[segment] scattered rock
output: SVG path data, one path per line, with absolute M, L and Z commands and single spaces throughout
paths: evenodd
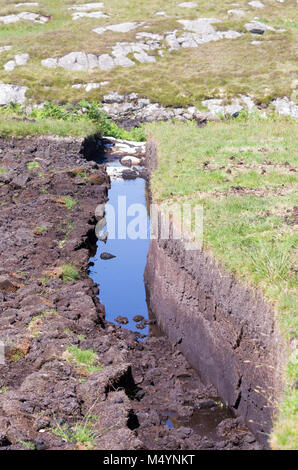
M 278 98 L 272 103 L 279 115 L 290 116 L 293 118 L 298 118 L 298 106 L 292 101 L 289 98 L 286 97 L 282 98 Z
M 107 15 L 100 11 L 92 12 L 81 11 L 79 12 L 72 13 L 72 18 L 75 22 L 77 20 L 85 17 L 90 18 L 108 18 L 108 15 Z
M 139 328 L 137 329 L 142 330 L 146 328 L 147 324 L 146 320 L 142 320 L 140 323 L 136 324 L 136 328 Z
M 103 260 L 109 260 L 115 258 L 116 256 L 106 252 L 104 252 L 100 254 L 100 258 Z
M 19 288 L 19 286 L 8 277 L 3 275 L 0 275 L 0 291 L 5 292 L 16 292 Z
M 94 83 L 80 84 L 76 84 L 72 85 L 72 88 L 77 89 L 79 89 L 84 88 L 86 92 L 88 92 L 94 89 L 97 89 L 101 87 L 103 82 L 99 83 Z
M 117 323 L 125 325 L 129 323 L 129 321 L 127 317 L 121 316 L 119 316 L 115 318 L 115 320 Z
M 26 100 L 25 95 L 28 89 L 27 87 L 9 84 L 0 84 L 0 105 L 7 105 L 11 102 L 14 102 L 19 104 L 23 104 Z
M 132 156 L 126 156 L 121 159 L 121 164 L 125 166 L 139 166 L 141 164 L 141 160 L 139 158 Z
M 22 20 L 32 21 L 33 22 L 37 23 L 41 23 L 43 24 L 49 21 L 50 17 L 40 15 L 35 13 L 27 12 L 23 12 L 16 14 L 12 14 L 4 16 L 0 16 L 0 22 L 2 22 L 5 24 L 9 24 L 18 22 Z
M 99 8 L 99 9 L 104 7 L 104 3 L 100 2 L 92 2 L 90 3 L 81 4 L 77 5 L 73 5 L 73 6 L 68 8 L 68 10 L 83 11 L 88 11 L 94 9 Z
M 178 4 L 179 7 L 184 8 L 196 8 L 198 6 L 197 3 L 193 2 L 185 2 Z
M 126 33 L 142 25 L 135 22 L 127 22 L 125 23 L 118 24 L 114 25 L 110 25 L 105 27 L 99 27 L 92 30 L 94 32 L 100 35 L 104 33 L 104 32 L 108 30 L 113 32 L 117 32 Z
M 21 66 L 26 65 L 27 62 L 29 58 L 29 54 L 28 53 L 24 53 L 22 54 L 16 54 L 14 60 L 13 60 L 8 61 L 4 66 L 4 69 L 7 71 L 11 71 L 17 66 Z
M 202 101 L 203 106 L 206 106 L 213 115 L 219 116 L 219 115 L 236 117 L 241 110 L 246 109 L 251 112 L 255 105 L 252 99 L 248 96 L 240 95 L 240 96 L 231 100 L 231 104 L 225 105 L 222 99 L 211 99 Z
M 263 9 L 265 6 L 262 2 L 255 0 L 248 2 L 248 6 L 249 5 L 254 8 Z
M 186 439 L 192 432 L 191 428 L 185 427 L 186 426 L 181 426 L 177 431 L 177 433 L 178 437 L 182 439 Z
M 244 26 L 247 31 L 253 34 L 260 34 L 260 35 L 264 34 L 267 29 L 273 29 L 271 28 L 270 28 L 266 25 L 265 24 L 260 22 L 254 21 L 255 22 L 246 23 Z
M 144 316 L 140 315 L 136 315 L 133 317 L 133 321 L 137 322 L 137 323 L 142 321 L 144 320 Z
M 246 14 L 243 10 L 239 9 L 231 9 L 229 10 L 228 10 L 227 14 L 228 18 L 234 17 L 239 18 L 241 18 L 245 16 Z

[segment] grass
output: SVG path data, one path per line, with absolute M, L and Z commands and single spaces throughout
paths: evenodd
M 55 310 L 47 310 L 40 313 L 42 314 L 37 315 L 31 319 L 28 325 L 28 329 L 32 337 L 39 338 L 40 336 L 40 329 L 43 324 L 43 320 L 52 316 L 53 315 L 57 315 L 58 312 Z
M 27 169 L 29 170 L 33 170 L 39 167 L 39 163 L 35 161 L 30 161 L 32 162 L 28 162 L 27 165 Z
M 25 448 L 28 450 L 35 450 L 36 448 L 34 443 L 29 441 L 24 441 L 23 440 L 19 441 L 23 446 Z
M 106 2 L 103 10 L 110 18 L 96 19 L 84 18 L 73 22 L 67 7 L 72 3 L 59 0 L 40 0 L 39 6 L 25 9 L 51 15 L 51 21 L 43 25 L 25 21 L 14 24 L 1 25 L 0 36 L 0 45 L 11 45 L 13 49 L 0 53 L 0 81 L 28 86 L 27 96 L 34 101 L 76 102 L 87 96 L 92 100 L 100 100 L 104 94 L 113 91 L 135 92 L 165 104 L 178 105 L 198 105 L 203 98 L 215 96 L 229 97 L 238 93 L 250 93 L 258 100 L 266 102 L 274 96 L 291 96 L 297 61 L 295 46 L 297 37 L 296 0 L 288 0 L 285 4 L 267 1 L 263 10 L 252 9 L 245 0 L 238 0 L 239 7 L 247 14 L 242 20 L 227 17 L 227 11 L 232 8 L 229 0 L 216 1 L 202 0 L 195 9 L 181 9 L 176 0 L 154 0 L 149 2 L 136 0 L 110 0 Z M 195 49 L 182 49 L 170 52 L 166 51 L 163 57 L 157 56 L 156 64 L 138 64 L 129 68 L 118 67 L 109 72 L 95 69 L 85 72 L 73 72 L 62 69 L 50 69 L 41 66 L 41 60 L 48 57 L 60 57 L 72 51 L 84 51 L 97 54 L 108 53 L 118 41 L 135 41 L 137 32 L 142 31 L 158 33 L 182 28 L 177 19 L 194 19 L 198 17 L 215 17 L 223 21 L 215 27 L 221 30 L 230 28 L 244 33 L 242 37 L 234 40 L 225 40 L 204 44 Z M 92 28 L 127 21 L 146 22 L 147 29 L 140 28 L 125 34 L 108 31 L 100 36 L 92 32 Z M 285 32 L 267 32 L 260 38 L 245 31 L 244 24 L 252 19 L 259 14 L 263 21 L 278 28 L 286 28 Z M 3 65 L 19 52 L 27 52 L 31 55 L 27 65 L 15 68 L 12 73 L 5 71 Z M 73 83 L 110 82 L 88 93 L 83 89 L 72 89 Z M 13 3 L 0 0 L 0 16 L 16 10 Z M 168 17 L 157 16 L 153 13 L 164 10 Z M 250 44 L 255 39 L 261 40 L 261 45 L 257 46 Z
M 65 205 L 67 209 L 68 210 L 72 210 L 77 204 L 77 200 L 76 200 L 69 196 L 62 196 L 61 198 Z
M 69 346 L 66 350 L 65 356 L 66 360 L 72 364 L 77 368 L 88 373 L 92 373 L 101 369 L 103 367 L 99 363 L 97 353 L 91 349 L 83 350 L 75 346 Z
M 35 108 L 31 111 L 17 104 L 11 103 L 7 106 L 0 107 L 0 133 L 5 136 L 18 135 L 39 135 L 54 134 L 62 137 L 71 135 L 74 136 L 98 135 L 107 136 L 112 136 L 116 138 L 139 141 L 145 141 L 145 136 L 142 127 L 137 128 L 133 128 L 129 131 L 121 128 L 109 118 L 103 110 L 101 105 L 93 101 L 80 100 L 76 105 L 70 104 L 64 106 L 50 102 L 45 103 L 43 109 Z M 37 166 L 36 162 L 29 162 L 32 170 Z
M 85 444 L 87 449 L 91 449 L 94 447 L 95 439 L 99 436 L 95 429 L 95 425 L 98 419 L 98 417 L 94 415 L 87 415 L 82 422 L 78 422 L 71 427 L 66 423 L 61 425 L 57 424 L 53 429 L 52 427 L 52 433 L 67 442 L 70 442 L 78 444 Z
M 21 350 L 17 350 L 15 351 L 14 351 L 10 358 L 12 362 L 17 362 L 21 359 L 24 358 L 24 354 Z
M 204 232 L 203 247 L 214 255 L 224 268 L 253 287 L 261 289 L 265 297 L 275 308 L 283 335 L 289 343 L 298 336 L 297 307 L 297 274 L 295 262 L 297 239 L 294 216 L 297 197 L 297 123 L 291 119 L 273 117 L 262 120 L 258 114 L 224 122 L 212 123 L 200 129 L 193 123 L 153 123 L 146 126 L 146 132 L 158 142 L 160 165 L 153 175 L 151 185 L 154 202 L 170 205 L 179 202 L 204 206 Z M 297 448 L 297 392 L 295 385 L 298 375 L 297 358 L 291 358 L 285 380 L 285 397 L 280 409 L 280 414 L 271 437 L 273 448 Z
M 73 282 L 77 281 L 80 277 L 80 275 L 78 270 L 75 266 L 68 264 L 66 264 L 62 266 L 62 281 L 66 283 L 67 282 Z
M 7 170 L 3 168 L 0 168 L 0 175 L 6 174 L 7 172 Z
M 36 232 L 41 234 L 42 233 L 46 232 L 48 229 L 46 227 L 42 226 L 38 226 L 33 230 Z

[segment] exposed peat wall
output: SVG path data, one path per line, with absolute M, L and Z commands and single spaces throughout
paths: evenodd
M 182 240 L 151 240 L 145 275 L 150 307 L 156 316 L 160 326 L 170 339 L 183 353 L 191 364 L 200 374 L 202 378 L 211 381 L 224 401 L 241 417 L 262 444 L 267 444 L 277 403 L 282 387 L 282 370 L 284 354 L 284 346 L 276 323 L 273 309 L 265 300 L 260 292 L 255 292 L 252 288 L 237 280 L 223 269 L 210 254 L 203 250 L 187 251 Z M 149 140 L 147 146 L 147 166 L 152 173 L 158 163 L 158 149 L 155 141 Z

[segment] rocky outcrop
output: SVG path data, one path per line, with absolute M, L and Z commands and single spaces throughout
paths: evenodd
M 7 105 L 11 102 L 22 104 L 24 103 L 26 99 L 25 95 L 28 88 L 24 86 L 20 86 L 11 84 L 0 84 L 0 105 Z

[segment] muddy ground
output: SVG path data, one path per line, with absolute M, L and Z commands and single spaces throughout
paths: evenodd
M 104 167 L 86 159 L 81 140 L 38 138 L 6 139 L 0 140 L 0 340 L 5 343 L 5 364 L 0 366 L 0 448 L 4 450 L 34 448 L 38 449 L 256 449 L 260 448 L 253 435 L 218 402 L 215 389 L 210 385 L 204 384 L 174 345 L 170 345 L 166 337 L 152 334 L 149 339 L 141 342 L 136 334 L 105 321 L 104 307 L 98 300 L 98 288 L 88 276 L 89 248 L 94 245 L 95 206 L 106 201 L 109 182 Z M 66 351 L 71 345 L 83 350 L 92 349 L 97 355 L 99 363 L 92 370 L 77 364 Z M 90 440 L 83 443 L 75 437 L 74 430 L 79 423 L 92 428 Z M 63 274 L 63 265 L 74 265 L 79 273 L 79 279 L 68 281 Z

